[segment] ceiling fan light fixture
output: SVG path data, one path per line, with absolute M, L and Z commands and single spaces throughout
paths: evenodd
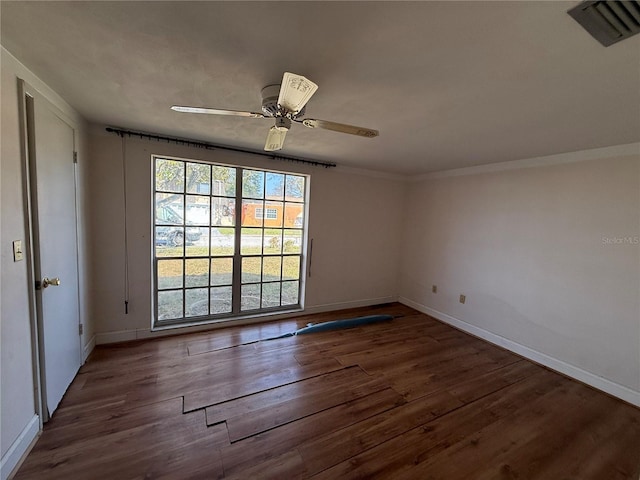
M 280 131 L 288 131 L 291 127 L 291 119 L 287 117 L 276 117 L 275 122 L 275 128 Z
M 269 130 L 266 141 L 264 149 L 266 151 L 277 151 L 283 149 L 284 141 L 288 130 L 280 130 L 274 126 Z

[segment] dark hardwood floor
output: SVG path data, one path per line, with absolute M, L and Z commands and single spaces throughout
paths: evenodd
M 125 344 L 97 347 L 67 392 L 58 410 L 17 474 L 16 479 L 210 479 L 218 478 L 411 479 L 629 479 L 638 480 L 640 469 L 640 409 L 634 407 L 457 330 L 402 305 L 396 304 L 302 317 L 298 319 Z M 307 324 L 379 313 L 402 316 L 391 321 L 349 329 L 257 342 Z

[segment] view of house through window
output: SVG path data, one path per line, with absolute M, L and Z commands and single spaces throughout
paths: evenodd
M 305 221 L 306 177 L 300 175 L 158 157 L 154 157 L 155 180 L 154 185 L 154 281 L 155 319 L 158 323 L 205 320 L 300 307 L 302 259 Z

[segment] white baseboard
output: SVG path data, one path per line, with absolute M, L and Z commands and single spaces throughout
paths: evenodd
M 38 435 L 40 426 L 38 415 L 34 415 L 24 428 L 18 437 L 7 451 L 0 461 L 0 480 L 7 480 L 14 471 L 18 467 L 29 452 L 35 441 Z
M 290 318 L 305 315 L 345 309 L 362 307 L 399 301 L 396 296 L 390 296 L 376 298 L 311 306 L 302 310 L 264 315 L 221 321 L 198 325 L 174 326 L 155 329 L 140 329 L 99 333 L 95 335 L 95 344 L 100 345 L 150 338 L 203 331 L 232 326 L 248 325 L 263 322 Z
M 494 344 L 504 348 L 535 362 L 584 383 L 636 406 L 640 407 L 640 392 L 636 391 L 587 371 L 558 359 L 537 351 L 513 341 L 465 322 L 452 316 L 401 296 L 398 301 L 421 312 L 429 315 L 454 327 Z
M 83 350 L 83 354 L 82 363 L 84 364 L 88 357 L 96 346 L 96 335 L 94 335 L 90 340 L 84 347 Z
M 399 298 L 396 296 L 385 296 L 387 297 L 382 297 L 352 301 L 318 305 L 305 308 L 302 314 L 310 314 L 321 313 L 345 309 L 364 307 L 388 303 L 397 302 Z
M 137 330 L 127 330 L 123 331 L 114 331 L 110 332 L 98 333 L 95 335 L 96 341 L 96 345 L 110 344 L 134 340 L 138 337 L 136 334 Z

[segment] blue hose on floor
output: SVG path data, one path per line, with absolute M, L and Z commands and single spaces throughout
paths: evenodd
M 303 328 L 278 336 L 263 340 L 270 340 L 306 334 L 346 328 L 352 328 L 364 325 L 385 321 L 389 321 L 395 318 L 391 315 L 371 315 L 369 316 L 359 317 L 348 319 L 338 320 L 314 324 L 310 324 Z
M 297 330 L 294 334 L 297 335 L 320 332 L 337 329 L 350 328 L 379 322 L 392 320 L 394 317 L 390 315 L 370 315 L 372 316 L 367 316 L 348 319 L 338 320 L 315 324 L 310 324 L 306 327 Z

